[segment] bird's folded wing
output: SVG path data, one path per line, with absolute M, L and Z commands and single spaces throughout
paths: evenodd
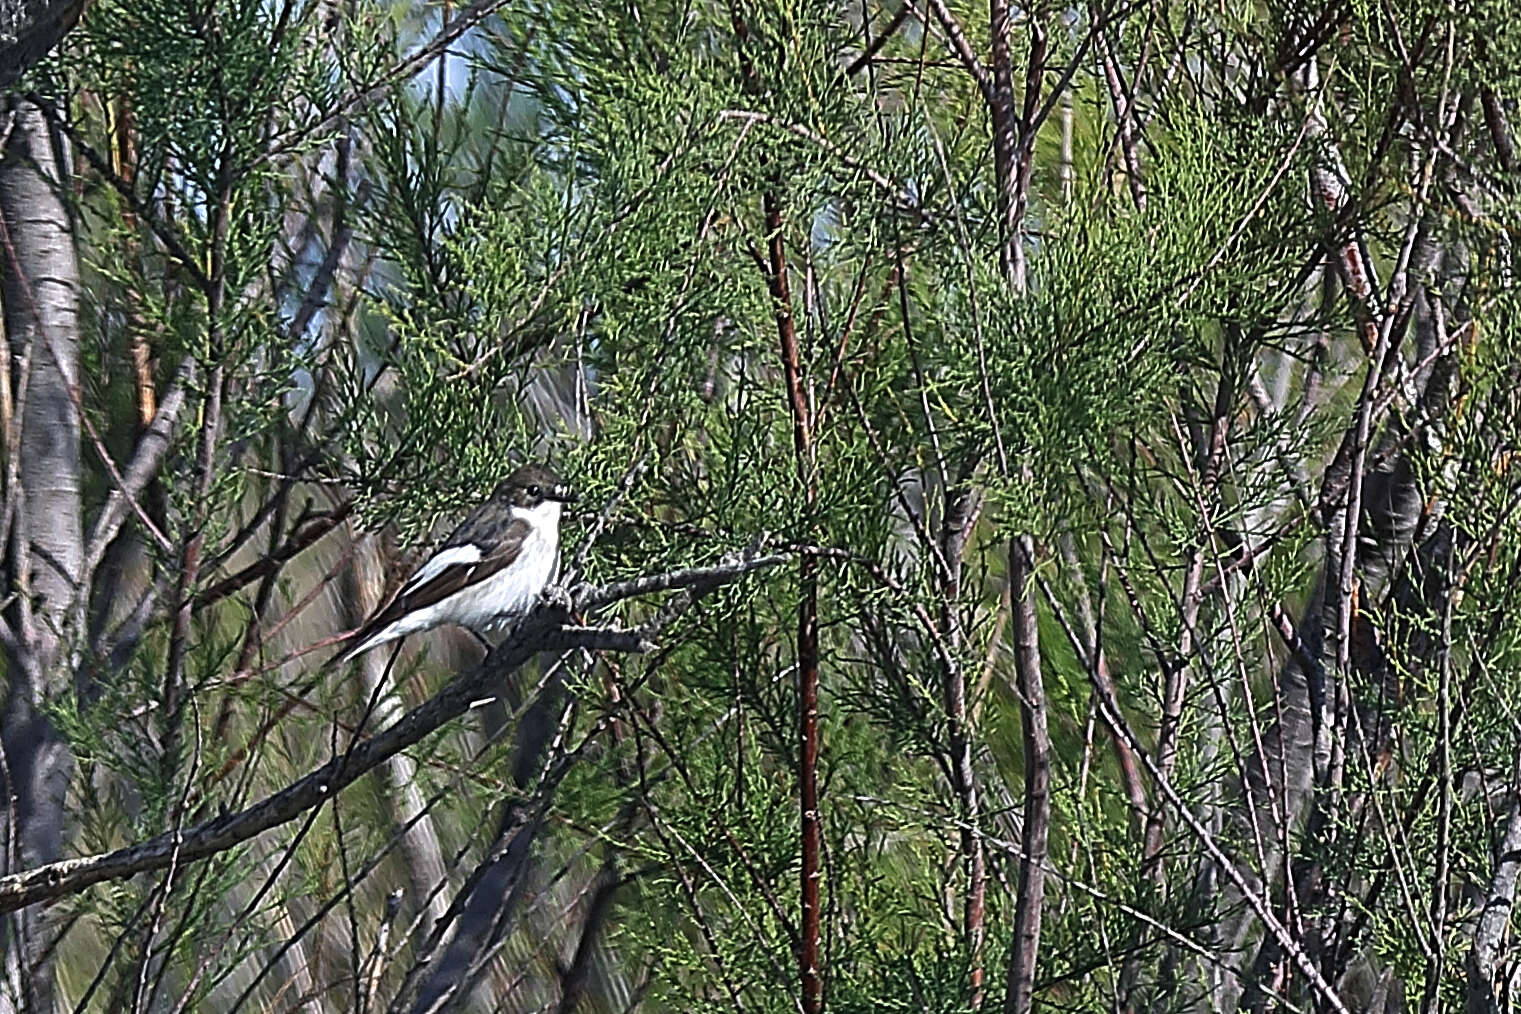
M 526 522 L 514 518 L 493 546 L 487 547 L 474 543 L 446 545 L 423 564 L 388 605 L 376 613 L 354 636 L 355 641 L 361 641 L 408 614 L 434 604 L 470 586 L 485 580 L 509 566 L 519 557 L 530 528 Z

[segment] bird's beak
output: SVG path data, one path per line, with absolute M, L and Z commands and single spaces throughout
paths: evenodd
M 553 498 L 567 504 L 572 504 L 576 502 L 577 496 L 568 485 L 562 484 L 555 487 L 553 491 Z

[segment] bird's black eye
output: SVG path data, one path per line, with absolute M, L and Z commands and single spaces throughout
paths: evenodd
M 541 497 L 541 488 L 537 485 L 530 486 L 528 491 L 532 497 L 537 498 Z

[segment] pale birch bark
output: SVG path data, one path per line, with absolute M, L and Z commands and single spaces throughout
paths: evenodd
M 18 101 L 13 105 L 11 129 L 0 163 L 0 216 L 4 227 L 0 255 L 6 333 L 14 399 L 9 417 L 17 431 L 8 435 L 6 503 L 11 523 L 6 556 L 11 587 L 19 593 L 6 616 L 17 634 L 6 661 L 8 686 L 0 727 L 4 766 L 0 773 L 8 791 L 3 869 L 9 872 L 59 859 L 65 834 L 64 801 L 73 769 L 72 755 L 43 709 L 70 681 L 76 637 L 74 608 L 83 560 L 80 465 L 80 420 L 76 409 L 79 361 L 79 271 L 66 188 L 69 173 L 63 146 L 34 105 Z M 5 919 L 5 987 L 0 1010 L 53 1010 L 52 940 L 58 918 L 34 906 Z

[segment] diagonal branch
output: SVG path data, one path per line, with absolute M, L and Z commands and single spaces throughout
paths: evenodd
M 914 11 L 915 6 L 914 2 L 904 2 L 875 38 L 870 38 L 866 47 L 847 67 L 845 72 L 848 77 L 852 77 L 867 66 L 886 43 L 891 38 Z M 863 10 L 863 28 L 869 35 L 871 15 Z
M 92 885 L 217 855 L 325 803 L 328 799 L 395 754 L 416 744 L 468 710 L 509 672 L 541 652 L 576 650 L 643 651 L 649 647 L 645 631 L 563 626 L 553 610 L 541 608 L 530 616 L 479 665 L 452 680 L 440 692 L 387 727 L 283 789 L 241 811 L 107 853 L 59 861 L 0 878 L 0 913 L 77 893 Z M 787 558 L 775 554 L 719 567 L 679 571 L 598 588 L 581 585 L 573 596 L 573 610 L 584 611 L 650 591 L 728 583 Z
M 111 542 L 119 532 L 130 511 L 147 520 L 137 499 L 159 470 L 170 443 L 170 435 L 184 404 L 187 385 L 194 380 L 194 360 L 187 357 L 178 372 L 175 382 L 160 403 L 154 416 L 139 440 L 132 458 L 120 476 L 120 483 L 109 495 L 91 531 L 87 542 L 81 584 L 87 586 Z
M 351 91 L 327 108 L 319 118 L 273 140 L 269 154 L 275 156 L 296 150 L 313 135 L 328 129 L 350 115 L 366 108 L 386 95 L 393 88 L 411 79 L 449 49 L 454 42 L 508 5 L 511 0 L 477 0 L 455 13 L 452 19 L 446 19 L 436 35 L 391 65 L 374 80 Z
M 859 173 L 885 194 L 895 207 L 914 216 L 927 226 L 938 228 L 941 222 L 938 216 L 923 207 L 906 188 L 897 184 L 884 174 L 853 157 L 836 143 L 802 125 L 785 121 L 763 112 L 734 108 L 722 109 L 717 115 L 719 119 L 764 124 L 784 131 L 817 146 L 852 171 Z
M 202 609 L 221 601 L 252 583 L 278 573 L 285 564 L 299 555 L 341 524 L 353 513 L 353 501 L 345 501 L 333 509 L 298 520 L 287 541 L 233 574 L 198 593 L 195 598 L 195 608 Z
M 967 71 L 973 78 L 986 101 L 992 103 L 994 94 L 993 85 L 986 68 L 973 49 L 963 29 L 943 0 L 928 0 L 928 6 L 946 34 L 948 42 Z

